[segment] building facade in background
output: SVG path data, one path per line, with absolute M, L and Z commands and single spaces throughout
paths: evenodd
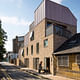
M 22 47 L 24 47 L 24 36 L 16 36 L 15 40 L 14 38 L 13 41 L 13 53 L 18 53 L 19 49 Z
M 19 64 L 18 57 L 19 55 L 18 54 L 20 49 L 24 47 L 24 36 L 16 36 L 15 40 L 14 38 L 13 41 L 13 51 L 12 52 L 8 52 L 7 55 L 7 61 L 16 65 Z

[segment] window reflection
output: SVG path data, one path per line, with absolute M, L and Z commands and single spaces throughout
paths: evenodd
M 54 27 L 55 29 L 55 34 L 56 34 L 60 36 L 67 37 L 65 38 L 70 38 L 72 35 L 70 31 L 66 30 L 66 28 L 64 28 L 64 27 L 59 25 L 55 25 Z

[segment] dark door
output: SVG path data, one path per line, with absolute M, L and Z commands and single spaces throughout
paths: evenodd
M 50 58 L 45 58 L 44 61 L 45 59 L 44 64 L 44 68 L 49 71 L 47 72 L 50 72 Z

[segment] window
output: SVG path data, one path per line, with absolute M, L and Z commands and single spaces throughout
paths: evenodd
M 27 48 L 27 56 L 28 54 L 28 46 Z
M 55 32 L 54 33 L 60 36 L 67 37 L 65 38 L 70 38 L 72 36 L 71 32 L 66 29 L 66 27 L 59 25 L 55 25 L 54 28 L 55 28 Z
M 51 22 L 47 22 L 47 24 L 46 28 L 48 28 L 52 23 Z
M 24 49 L 22 49 L 22 55 L 24 58 Z
M 31 47 L 31 53 L 33 56 L 33 44 Z
M 59 35 L 62 35 L 62 29 L 56 26 L 55 27 L 55 33 Z
M 80 66 L 80 55 L 77 55 L 76 58 L 77 65 L 78 63 Z
M 27 59 L 24 59 L 25 67 L 29 68 L 29 58 L 25 58 Z
M 36 53 L 39 53 L 39 43 L 37 43 L 36 46 Z
M 44 40 L 44 47 L 47 47 L 48 45 L 48 39 Z
M 34 39 L 34 32 L 33 30 L 30 34 L 30 40 L 33 41 Z
M 67 56 L 58 56 L 58 66 L 65 66 L 65 67 L 69 66 L 69 57 Z

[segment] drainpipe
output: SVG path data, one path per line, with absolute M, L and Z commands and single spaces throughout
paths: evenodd
M 53 51 L 52 55 L 53 61 L 53 75 L 55 75 L 55 66 L 54 61 L 55 63 L 54 59 L 55 61 L 54 57 L 54 53 L 55 41 L 54 29 L 54 25 L 56 24 L 53 24 Z

